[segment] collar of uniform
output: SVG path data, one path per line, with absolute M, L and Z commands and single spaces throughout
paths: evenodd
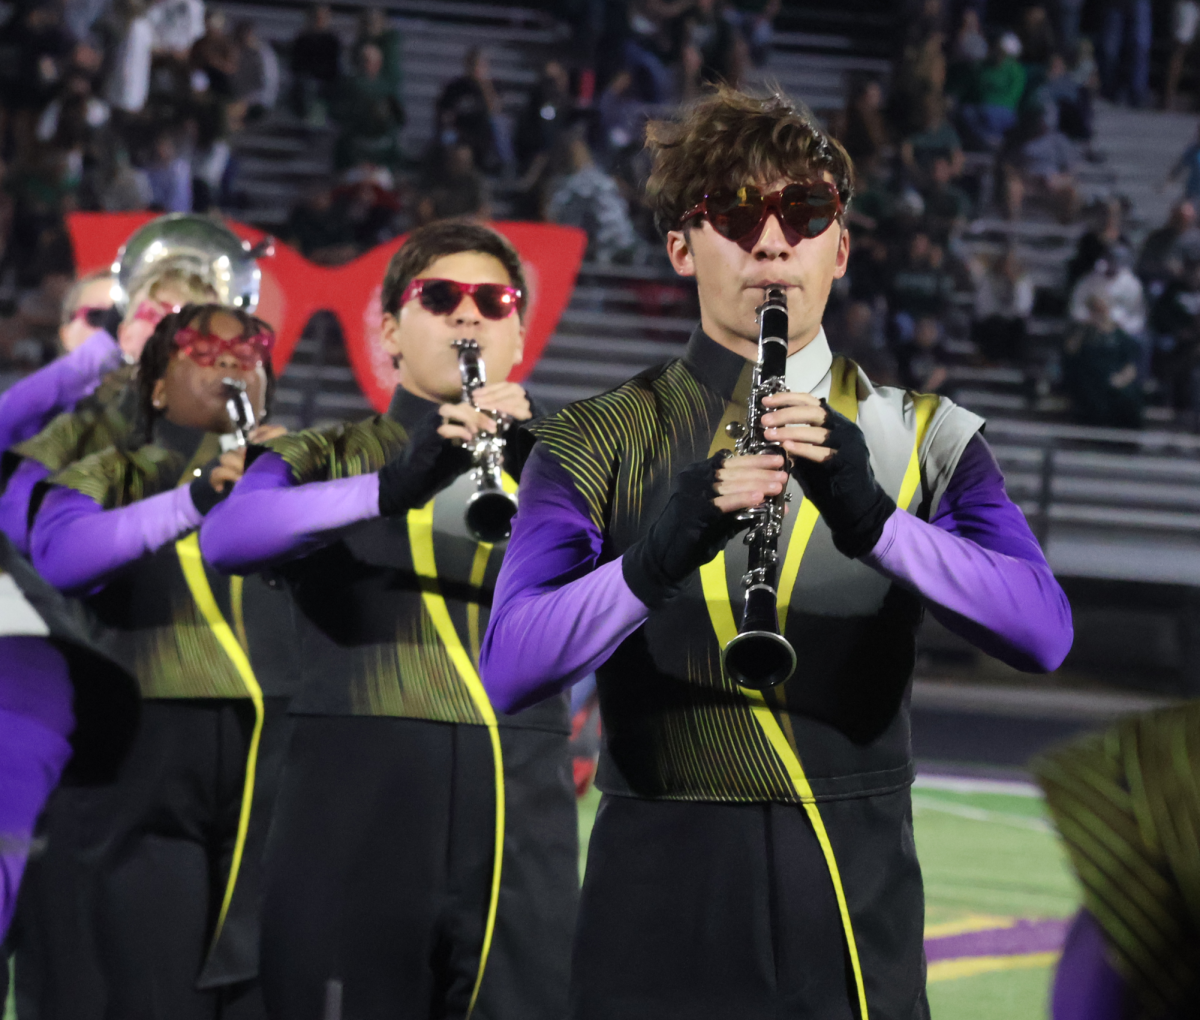
M 743 373 L 749 363 L 747 359 L 712 340 L 698 325 L 690 337 L 683 358 L 684 362 L 695 377 L 710 389 L 718 393 L 726 400 L 730 400 Z
M 207 434 L 206 430 L 175 424 L 160 415 L 153 425 L 153 441 L 155 445 L 179 454 L 186 460 L 191 460 L 196 453 Z
M 396 386 L 386 415 L 410 431 L 421 419 L 426 417 L 440 405 L 411 393 L 402 386 Z
M 698 325 L 690 337 L 684 356 L 685 363 L 699 380 L 727 400 L 731 399 L 738 382 L 748 363 L 747 359 L 712 340 Z M 799 351 L 789 357 L 787 363 L 786 386 L 792 392 L 813 392 L 828 374 L 832 365 L 832 354 L 822 326 L 812 341 Z
M 792 392 L 812 393 L 831 370 L 833 357 L 822 325 L 815 337 L 803 348 L 787 358 L 785 382 L 788 390 Z

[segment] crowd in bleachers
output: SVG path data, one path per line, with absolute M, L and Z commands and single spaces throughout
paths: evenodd
M 0 304 L 0 361 L 33 364 L 53 355 L 60 306 L 73 272 L 62 216 L 73 209 L 243 211 L 235 137 L 261 122 L 284 119 L 331 139 L 330 172 L 296 202 L 278 234 L 316 262 L 337 265 L 415 225 L 451 216 L 545 219 L 585 228 L 592 262 L 641 266 L 662 261 L 661 246 L 642 202 L 644 121 L 696 96 L 709 81 L 769 80 L 771 39 L 781 0 L 548 0 L 540 6 L 570 28 L 571 37 L 545 61 L 519 107 L 504 101 L 484 49 L 473 47 L 437 96 L 430 137 L 407 136 L 404 38 L 382 6 L 362 7 L 352 37 L 335 26 L 328 6 L 312 5 L 303 28 L 284 45 L 264 43 L 250 20 L 233 24 L 202 0 L 25 0 L 0 31 Z M 1097 100 L 1150 104 L 1149 0 L 1066 0 L 990 6 L 983 0 L 909 0 L 898 19 L 893 73 L 849 80 L 843 109 L 818 111 L 851 154 L 858 171 L 850 271 L 833 298 L 830 336 L 878 379 L 928 390 L 952 386 L 956 365 L 1030 367 L 1069 397 L 1075 418 L 1093 424 L 1138 425 L 1148 399 L 1195 418 L 1200 410 L 1200 265 L 1200 137 L 1170 168 L 1168 178 L 1183 179 L 1186 198 L 1138 250 L 1129 235 L 1127 202 L 1087 189 L 1079 170 L 1104 162 L 1093 124 Z M 1013 242 L 987 250 L 963 243 L 969 224 L 980 219 L 1057 225 L 1081 234 L 1075 256 L 1058 284 L 1036 283 Z M 1176 2 L 1161 99 L 1174 107 L 1183 102 L 1200 4 Z M 1055 330 L 1031 329 L 1037 318 L 1068 324 Z
M 850 268 L 833 326 L 835 341 L 861 360 L 875 376 L 927 391 L 945 388 L 956 366 L 1006 366 L 1027 369 L 1068 398 L 1071 416 L 1083 424 L 1138 427 L 1148 400 L 1172 408 L 1185 423 L 1195 422 L 1200 406 L 1200 249 L 1194 200 L 1200 193 L 1200 142 L 1186 149 L 1169 176 L 1186 177 L 1185 196 L 1163 227 L 1150 233 L 1139 250 L 1128 235 L 1128 203 L 1116 194 L 1085 193 L 1079 168 L 1104 162 L 1094 138 L 1093 114 L 1097 100 L 1149 105 L 1149 3 L 1115 0 L 1098 5 L 1099 47 L 1079 29 L 1083 5 L 1073 0 L 1002 7 L 983 4 L 922 0 L 910 10 L 889 91 L 877 79 L 854 82 L 832 125 L 858 168 L 858 193 L 849 215 L 854 231 Z M 1021 260 L 1016 221 L 1065 227 L 1079 237 L 1075 254 L 1059 280 L 1037 287 Z M 1178 104 L 1183 58 L 1195 33 L 1195 4 L 1176 4 L 1177 30 L 1165 101 Z M 988 217 L 1001 221 L 996 232 L 1008 238 L 998 249 L 963 243 L 969 222 Z M 1061 324 L 1033 341 L 1030 327 L 1035 317 Z

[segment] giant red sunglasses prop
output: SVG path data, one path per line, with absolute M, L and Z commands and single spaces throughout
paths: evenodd
M 396 372 L 380 341 L 382 311 L 380 298 L 385 267 L 404 241 L 403 236 L 371 250 L 343 267 L 329 268 L 317 266 L 286 245 L 276 242 L 274 257 L 261 259 L 262 283 L 257 316 L 276 327 L 276 340 L 270 356 L 276 372 L 282 374 L 306 325 L 314 312 L 326 310 L 338 317 L 356 379 L 371 404 L 380 411 L 386 410 L 396 383 Z M 526 330 L 523 361 L 510 372 L 510 380 L 523 381 L 532 372 L 569 301 L 586 246 L 586 235 L 579 229 L 546 224 L 499 222 L 491 225 L 512 243 L 522 258 L 528 291 L 521 296 Z M 156 217 L 145 213 L 74 213 L 67 218 L 78 274 L 109 268 L 123 242 L 139 227 Z M 261 231 L 230 220 L 226 224 L 241 238 L 255 244 L 265 237 Z

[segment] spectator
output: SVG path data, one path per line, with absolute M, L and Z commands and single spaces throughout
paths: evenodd
M 169 129 L 162 129 L 155 138 L 151 160 L 146 168 L 146 175 L 150 185 L 153 210 L 164 212 L 192 212 L 192 173 L 190 163 L 180 152 L 174 132 Z
M 181 63 L 187 60 L 193 46 L 206 32 L 205 10 L 203 0 L 158 0 L 149 9 L 147 16 L 154 34 L 154 48 L 156 52 L 172 56 Z
M 235 39 L 238 46 L 238 64 L 233 80 L 233 95 L 243 111 L 242 118 L 248 122 L 259 120 L 274 108 L 278 98 L 280 83 L 280 74 L 278 60 L 272 46 L 259 38 L 253 20 L 239 21 L 235 29 Z
M 193 212 L 207 212 L 214 206 L 224 206 L 232 200 L 232 176 L 236 167 L 229 142 L 223 135 L 224 119 L 219 108 L 212 104 L 198 107 L 187 125 L 191 135 L 190 142 Z
M 501 160 L 494 128 L 494 116 L 500 112 L 500 101 L 492 82 L 486 57 L 480 48 L 473 47 L 467 51 L 464 62 L 464 74 L 448 83 L 437 100 L 435 114 L 441 140 L 444 145 L 465 144 L 471 148 L 474 166 L 490 173 L 501 169 Z
M 59 9 L 54 3 L 42 1 L 17 10 L 11 41 L 15 57 L 11 68 L 5 104 L 9 109 L 14 144 L 18 158 L 25 156 L 31 149 L 38 114 L 53 95 L 73 48 L 73 41 L 62 25 Z
M 632 262 L 637 251 L 638 239 L 629 215 L 628 206 L 616 182 L 597 167 L 586 142 L 576 133 L 567 143 L 570 172 L 553 191 L 547 204 L 546 219 L 556 223 L 579 227 L 586 232 L 588 239 L 587 258 L 604 264 Z
M 601 141 L 601 149 L 607 164 L 611 164 L 619 154 L 642 141 L 645 117 L 643 106 L 634 96 L 632 76 L 628 70 L 622 68 L 610 81 L 597 100 L 598 129 Z
M 339 265 L 348 262 L 358 254 L 353 228 L 348 219 L 335 204 L 332 190 L 322 185 L 313 191 L 291 211 L 283 233 L 284 239 L 310 260 L 320 265 Z
M 1127 200 L 1121 197 L 1112 196 L 1092 203 L 1089 207 L 1091 222 L 1088 229 L 1080 238 L 1075 254 L 1067 265 L 1067 289 L 1073 288 L 1077 281 L 1092 270 L 1098 260 L 1105 256 L 1111 249 L 1119 245 L 1128 247 L 1130 243 L 1124 231 L 1124 221 L 1128 206 Z
M 154 32 L 147 14 L 144 0 L 117 0 L 115 11 L 119 40 L 113 59 L 105 94 L 110 105 L 121 114 L 135 115 L 141 112 L 148 100 Z
M 936 158 L 933 163 L 930 180 L 921 193 L 924 204 L 924 226 L 934 243 L 944 248 L 960 236 L 970 211 L 970 201 L 965 193 L 954 184 L 954 174 L 951 162 L 944 158 Z
M 1064 224 L 1073 222 L 1079 211 L 1079 196 L 1074 172 L 1078 157 L 1073 144 L 1057 128 L 1057 113 L 1053 107 L 1034 112 L 1036 128 L 1031 136 L 1020 143 L 1011 159 L 1006 159 L 1004 165 L 1006 214 L 1011 220 L 1019 217 L 1026 196 L 1030 195 L 1044 202 L 1058 221 Z
M 1032 278 L 1022 265 L 1014 249 L 1010 247 L 1001 253 L 987 260 L 985 271 L 980 274 L 976 282 L 974 310 L 974 339 L 982 355 L 989 361 L 1020 362 L 1024 356 L 1028 321 L 1033 309 L 1034 289 Z
M 1019 40 L 1013 33 L 1004 33 L 993 46 L 987 62 L 980 67 L 973 90 L 973 101 L 962 104 L 959 117 L 969 145 L 983 149 L 998 149 L 1003 142 L 1005 134 L 1017 124 L 1017 110 L 1025 90 L 1026 72 L 1018 60 L 1022 48 Z
M 444 174 L 429 182 L 425 194 L 418 204 L 417 219 L 422 224 L 441 219 L 463 217 L 485 220 L 490 217 L 490 200 L 487 182 L 475 166 L 472 147 L 465 143 L 458 143 L 451 147 L 446 154 Z
M 1148 234 L 1140 251 L 1136 267 L 1136 273 L 1142 281 L 1149 297 L 1156 298 L 1161 294 L 1172 279 L 1182 272 L 1184 251 L 1200 251 L 1200 229 L 1197 225 L 1197 213 L 1195 203 L 1188 199 L 1183 199 L 1174 205 L 1165 223 Z
M 391 84 L 382 76 L 383 54 L 374 44 L 365 44 L 358 51 L 359 72 L 341 83 L 337 111 L 340 133 L 335 146 L 335 169 L 342 171 L 364 164 L 393 168 L 400 162 L 399 132 L 404 122 L 404 112 L 396 98 Z
M 1045 80 L 1036 92 L 1041 106 L 1054 108 L 1057 113 L 1059 129 L 1070 139 L 1088 142 L 1093 136 L 1091 91 L 1080 85 L 1068 68 L 1062 54 L 1056 53 L 1051 55 L 1047 68 Z
M 327 118 L 329 107 L 333 101 L 340 73 L 341 41 L 331 27 L 332 19 L 329 5 L 322 3 L 309 7 L 307 27 L 292 42 L 290 64 L 293 77 L 293 104 L 297 115 L 315 126 L 323 126 Z
M 773 31 L 773 24 L 782 7 L 782 0 L 734 0 L 723 7 L 722 15 L 733 23 L 738 30 L 750 61 L 756 66 L 762 66 L 767 62 Z
M 1107 0 L 1104 21 L 1101 70 L 1104 97 L 1114 102 L 1125 101 L 1136 107 L 1146 107 L 1149 97 L 1149 62 L 1152 37 L 1152 12 L 1150 0 Z
M 1194 414 L 1200 410 L 1200 245 L 1184 247 L 1181 252 L 1178 275 L 1169 281 L 1152 307 L 1150 323 L 1158 341 L 1155 353 L 1155 371 L 1173 407 L 1178 411 Z
M 1164 87 L 1163 108 L 1170 111 L 1176 108 L 1179 85 L 1183 70 L 1185 58 L 1194 45 L 1200 24 L 1200 4 L 1194 0 L 1176 0 L 1173 6 L 1172 27 L 1173 44 Z
M 911 340 L 900 346 L 897 358 L 901 382 L 904 387 L 920 392 L 938 392 L 948 379 L 948 358 L 944 343 L 943 327 L 938 317 L 931 315 L 922 315 L 915 320 Z
M 695 0 L 629 0 L 626 8 L 628 21 L 622 56 L 624 64 L 633 74 L 640 94 L 645 101 L 656 104 L 670 101 L 675 91 L 674 82 L 669 68 L 678 57 L 680 46 L 680 18 L 692 5 Z
M 1057 0 L 1054 4 L 1057 24 L 1057 31 L 1062 51 L 1069 55 L 1076 53 L 1082 41 L 1080 35 L 1080 27 L 1083 8 L 1085 0 Z
M 705 86 L 724 81 L 735 87 L 739 84 L 743 71 L 745 43 L 737 32 L 734 24 L 721 8 L 717 0 L 696 0 L 695 5 L 684 17 L 682 58 L 683 84 L 682 96 L 685 101 L 697 98 Z
M 203 73 L 213 94 L 226 102 L 233 97 L 233 79 L 237 72 L 240 60 L 237 42 L 228 32 L 225 14 L 214 8 L 205 14 L 205 33 L 191 48 L 189 62 L 192 69 Z
M 1057 50 L 1057 40 L 1045 6 L 1035 4 L 1026 8 L 1022 15 L 1019 36 L 1022 47 L 1022 57 L 1027 68 L 1031 73 L 1036 69 L 1040 77 L 1049 63 L 1051 57 Z
M 1184 151 L 1170 171 L 1167 177 L 1167 182 L 1176 180 L 1181 176 L 1185 177 L 1184 190 L 1184 197 L 1194 202 L 1200 202 L 1200 127 L 1198 127 L 1196 137 Z
M 895 360 L 887 349 L 878 315 L 870 302 L 850 300 L 828 320 L 828 340 L 833 351 L 854 361 L 876 386 L 899 386 L 899 373 Z
M 385 7 L 371 6 L 361 9 L 358 21 L 358 32 L 355 42 L 355 54 L 366 44 L 375 45 L 383 55 L 382 77 L 391 85 L 397 100 L 403 105 L 403 69 L 402 40 L 398 31 L 389 27 Z
M 964 158 L 960 137 L 945 115 L 945 101 L 942 96 L 930 94 L 925 99 L 921 129 L 905 138 L 901 147 L 901 160 L 919 187 L 931 184 L 933 164 L 940 159 L 949 165 L 952 180 L 963 172 Z
M 1096 294 L 1104 298 L 1106 313 L 1118 327 L 1135 340 L 1140 340 L 1146 327 L 1147 315 L 1144 289 L 1140 281 L 1130 268 L 1130 251 L 1123 244 L 1114 247 L 1096 263 L 1095 267 L 1075 285 L 1070 298 L 1070 316 L 1076 323 L 1090 322 L 1094 314 L 1089 300 Z
M 845 109 L 839 135 L 839 139 L 855 163 L 862 163 L 885 158 L 890 151 L 890 139 L 883 112 L 883 91 L 879 82 L 872 78 L 856 83 Z
M 981 31 L 979 13 L 975 8 L 968 6 L 963 9 L 959 28 L 952 43 L 951 58 L 953 63 L 969 65 L 981 64 L 988 56 L 989 48 L 986 38 Z
M 531 182 L 540 178 L 547 155 L 554 149 L 563 133 L 570 125 L 574 105 L 570 90 L 570 79 L 565 66 L 557 58 L 545 62 L 540 80 L 530 94 L 518 121 L 516 136 L 516 155 L 521 173 Z
M 893 122 L 903 134 L 919 129 L 921 116 L 927 96 L 940 96 L 945 93 L 947 78 L 947 66 L 943 50 L 944 36 L 939 30 L 925 37 L 916 44 L 906 48 L 894 89 L 892 107 Z
M 934 244 L 926 231 L 916 231 L 910 238 L 902 259 L 892 273 L 889 288 L 888 303 L 893 319 L 894 334 L 900 345 L 911 342 L 916 319 L 925 316 L 937 318 L 944 314 L 948 302 L 955 290 L 953 277 L 945 267 L 945 257 L 943 249 Z
M 1114 321 L 1104 294 L 1096 292 L 1089 294 L 1084 305 L 1085 317 L 1067 338 L 1064 347 L 1063 372 L 1064 387 L 1070 398 L 1074 416 L 1081 424 L 1106 427 L 1141 428 L 1144 395 L 1138 381 L 1138 344 Z

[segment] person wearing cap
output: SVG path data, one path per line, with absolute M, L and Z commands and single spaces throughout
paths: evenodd
M 959 114 L 961 125 L 974 147 L 992 150 L 1000 148 L 1005 136 L 1017 123 L 1017 111 L 1025 90 L 1026 82 L 1026 71 L 1020 62 L 1021 42 L 1014 32 L 1004 32 L 993 44 L 988 58 L 978 69 L 973 91 L 976 97 L 974 101 L 962 104 Z

